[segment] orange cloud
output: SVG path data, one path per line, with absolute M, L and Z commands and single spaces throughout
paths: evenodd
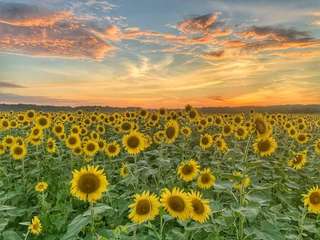
M 60 12 L 54 13 L 48 10 L 24 4 L 6 4 L 2 3 L 0 26 L 0 51 L 10 53 L 26 54 L 36 56 L 50 56 L 72 58 L 89 58 L 98 60 L 102 58 L 114 48 L 95 35 L 80 23 L 67 12 Z M 8 12 L 3 12 L 3 8 Z
M 182 21 L 177 24 L 177 29 L 182 32 L 185 33 L 189 34 L 200 33 L 206 33 L 210 31 L 212 26 L 216 23 L 217 19 L 217 13 L 211 13 L 205 15 L 199 16 Z

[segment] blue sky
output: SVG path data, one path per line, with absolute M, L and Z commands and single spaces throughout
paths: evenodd
M 156 107 L 182 107 L 187 103 L 197 106 L 227 106 L 311 103 L 320 103 L 320 74 L 317 70 L 320 66 L 320 1 L 315 0 L 301 1 L 256 1 L 246 0 L 208 1 L 204 0 L 124 1 L 84 0 L 0 1 L 0 102 L 11 103 L 28 103 L 62 105 L 102 105 Z

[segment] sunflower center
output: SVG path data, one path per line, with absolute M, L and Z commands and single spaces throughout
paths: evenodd
M 240 117 L 236 117 L 235 120 L 236 123 L 240 123 L 241 121 Z
M 299 155 L 295 156 L 295 158 L 293 160 L 294 163 L 297 164 L 301 163 L 303 159 L 302 155 Z
M 140 142 L 139 138 L 135 136 L 130 136 L 127 142 L 127 143 L 130 148 L 137 148 L 139 146 Z
M 90 151 L 90 152 L 95 150 L 95 145 L 93 143 L 89 143 L 87 146 L 87 150 Z
M 182 173 L 185 175 L 189 175 L 193 173 L 193 167 L 191 165 L 187 164 L 183 166 L 182 169 Z
M 189 116 L 191 117 L 189 118 L 193 118 L 192 119 L 196 117 L 196 113 L 194 111 L 190 111 Z
M 231 130 L 230 126 L 226 126 L 224 127 L 224 131 L 227 135 Z
M 261 152 L 265 152 L 269 150 L 271 146 L 270 142 L 267 140 L 263 140 L 258 143 L 258 148 Z
M 41 118 L 39 121 L 39 123 L 41 126 L 45 126 L 47 124 L 47 120 L 45 118 Z
M 23 151 L 21 147 L 15 147 L 14 150 L 14 154 L 19 155 L 20 155 L 24 152 Z
M 100 181 L 98 177 L 96 175 L 89 173 L 88 174 L 84 174 L 84 175 L 80 177 L 78 184 L 78 186 L 81 192 L 86 193 L 84 194 L 89 194 L 94 192 L 98 189 L 100 185 Z
M 108 151 L 111 153 L 112 153 L 116 152 L 117 148 L 113 145 L 111 145 L 108 147 Z
M 145 199 L 138 201 L 136 208 L 136 213 L 139 215 L 145 215 L 149 213 L 151 209 L 151 205 L 149 200 Z
M 209 183 L 211 178 L 209 174 L 207 173 L 203 173 L 205 174 L 202 174 L 201 178 L 201 182 L 204 184 L 208 184 Z
M 68 141 L 70 145 L 72 145 L 76 144 L 77 141 L 75 137 L 70 137 Z
M 238 135 L 241 136 L 244 134 L 244 130 L 241 128 L 240 127 L 237 131 Z
M 207 145 L 209 143 L 209 139 L 207 137 L 203 137 L 202 140 L 201 140 L 203 145 Z
M 62 132 L 62 127 L 61 126 L 57 126 L 55 129 L 56 132 L 58 133 Z
M 174 137 L 175 133 L 175 128 L 173 127 L 168 127 L 166 130 L 166 136 L 170 139 Z
M 195 213 L 200 215 L 204 213 L 205 211 L 205 209 L 203 204 L 200 200 L 196 199 L 194 199 L 191 201 L 193 209 Z
M 179 196 L 173 196 L 169 198 L 168 204 L 170 208 L 174 211 L 179 212 L 183 212 L 185 209 L 185 203 L 183 199 Z
M 311 193 L 310 197 L 310 201 L 311 203 L 317 205 L 315 204 L 320 204 L 320 193 L 318 192 L 315 192 Z
M 306 137 L 303 135 L 299 135 L 298 140 L 300 141 L 304 141 Z
M 125 130 L 130 130 L 131 126 L 131 124 L 127 122 L 126 122 L 122 124 L 122 129 Z

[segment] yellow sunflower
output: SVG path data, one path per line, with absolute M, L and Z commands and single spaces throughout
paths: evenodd
M 191 159 L 191 160 L 180 163 L 178 167 L 177 172 L 180 178 L 184 181 L 188 182 L 193 180 L 198 174 L 200 166 L 199 165 L 196 160 Z
M 120 171 L 120 175 L 121 177 L 125 177 L 129 174 L 129 170 L 127 164 L 123 163 L 121 165 Z
M 272 132 L 272 128 L 270 124 L 268 122 L 266 118 L 266 117 L 261 114 L 255 114 L 253 118 L 253 124 L 256 132 L 259 137 L 268 137 Z
M 120 152 L 120 145 L 115 141 L 113 141 L 113 142 L 106 145 L 104 151 L 107 156 L 112 158 L 118 156 Z
M 189 138 L 192 132 L 191 128 L 189 127 L 182 127 L 181 129 L 181 133 L 186 137 L 188 138 L 188 136 Z
M 242 172 L 238 171 L 234 171 L 233 174 L 233 179 L 230 181 L 234 182 L 233 187 L 238 190 L 243 190 L 247 188 L 251 185 L 251 179 L 248 175 L 244 175 Z
M 190 215 L 191 219 L 200 223 L 203 223 L 207 221 L 211 213 L 211 209 L 209 205 L 209 201 L 205 199 L 202 198 L 202 194 L 200 192 L 192 191 L 188 194 L 189 200 L 191 203 L 191 210 L 192 208 Z
M 24 159 L 26 157 L 27 153 L 27 149 L 26 145 L 22 144 L 24 145 L 14 144 L 10 149 L 10 153 L 13 159 L 18 160 Z
M 188 219 L 190 218 L 190 214 L 192 210 L 191 202 L 186 193 L 178 188 L 173 188 L 172 192 L 168 189 L 164 189 L 161 195 L 161 199 L 160 200 L 162 205 L 167 212 L 173 217 L 183 221 Z
M 213 175 L 212 174 L 210 169 L 208 168 L 206 168 L 201 171 L 197 180 L 197 184 L 199 188 L 204 189 L 208 189 L 214 186 L 216 179 L 217 178 Z
M 50 118 L 44 115 L 40 115 L 42 116 L 38 116 L 36 119 L 36 123 L 38 127 L 39 126 L 41 129 L 45 129 L 50 127 L 51 123 L 51 122 Z
M 139 153 L 145 149 L 145 138 L 143 134 L 137 131 L 132 131 L 128 134 L 123 136 L 122 141 L 123 144 L 126 150 L 129 154 L 135 155 Z
M 177 121 L 175 120 L 170 120 L 166 123 L 164 131 L 165 139 L 166 143 L 171 144 L 176 140 L 179 134 L 179 125 Z
M 135 202 L 130 205 L 129 204 L 130 212 L 129 217 L 134 223 L 138 223 L 139 224 L 148 221 L 153 220 L 159 213 L 160 203 L 158 197 L 154 194 L 147 191 L 148 192 L 144 192 L 141 194 L 136 194 L 134 197 L 134 201 Z
M 49 138 L 47 142 L 47 151 L 50 153 L 55 153 L 56 151 L 56 143 L 54 139 L 53 138 Z
M 234 132 L 235 137 L 239 140 L 243 140 L 247 138 L 248 134 L 248 131 L 246 127 L 244 126 L 240 126 L 236 128 Z
M 38 182 L 35 187 L 35 191 L 39 192 L 43 192 L 48 188 L 48 184 L 45 182 Z
M 0 155 L 3 155 L 4 154 L 6 150 L 4 144 L 0 142 Z
M 320 190 L 319 186 L 314 186 L 309 190 L 307 194 L 303 194 L 304 205 L 308 207 L 308 211 L 312 213 L 319 214 L 320 214 Z
M 29 224 L 28 229 L 31 233 L 35 235 L 39 235 L 42 231 L 42 225 L 40 220 L 38 216 L 34 216 L 32 220 L 31 224 Z
M 302 169 L 305 165 L 307 161 L 307 151 L 305 150 L 303 151 L 302 151 L 298 153 L 296 153 L 294 157 L 288 161 L 288 166 L 293 168 L 297 170 Z
M 65 141 L 66 146 L 70 149 L 73 149 L 81 145 L 81 140 L 79 136 L 80 135 L 75 134 L 71 134 L 70 137 L 69 135 Z
M 304 133 L 298 133 L 295 137 L 296 141 L 301 144 L 303 144 L 307 143 L 309 139 L 309 135 Z
M 71 187 L 70 191 L 72 195 L 83 201 L 95 202 L 101 198 L 103 193 L 106 191 L 109 184 L 107 180 L 106 176 L 103 170 L 99 170 L 98 166 L 87 166 L 77 170 L 72 171 L 73 177 L 71 181 Z
M 99 147 L 98 143 L 94 140 L 90 139 L 91 140 L 86 141 L 83 146 L 83 152 L 84 152 L 86 156 L 90 157 L 94 157 L 97 153 L 99 151 Z
M 254 151 L 260 155 L 262 157 L 269 156 L 273 153 L 274 153 L 277 147 L 278 146 L 276 141 L 273 137 L 269 137 L 261 138 L 258 137 L 253 144 Z
M 213 142 L 212 136 L 208 134 L 203 134 L 205 135 L 201 135 L 200 140 L 200 147 L 204 150 L 208 149 L 209 148 L 212 146 Z

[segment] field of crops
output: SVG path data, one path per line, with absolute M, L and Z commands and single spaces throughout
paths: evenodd
M 165 110 L 103 113 L 99 112 L 37 112 L 32 110 L 24 112 L 1 112 L 0 120 L 0 239 L 8 240 L 29 239 L 62 240 L 91 239 L 186 240 L 254 239 L 273 240 L 320 239 L 320 139 L 320 115 L 270 114 L 250 112 L 239 114 L 205 114 L 188 105 L 184 110 L 178 111 Z

